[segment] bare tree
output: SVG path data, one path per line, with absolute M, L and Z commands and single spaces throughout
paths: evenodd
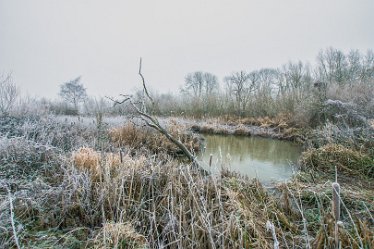
M 4 115 L 8 114 L 11 109 L 14 105 L 15 102 L 18 95 L 18 90 L 15 84 L 13 83 L 11 74 L 8 74 L 8 75 L 4 77 L 0 77 L 0 114 Z
M 59 95 L 66 101 L 72 104 L 73 104 L 75 109 L 78 110 L 78 105 L 79 103 L 84 101 L 87 97 L 86 90 L 83 85 L 83 84 L 80 83 L 81 78 L 80 76 L 75 79 L 65 83 L 60 86 L 60 90 Z
M 290 62 L 282 67 L 282 69 L 279 73 L 284 77 L 284 81 L 282 87 L 282 91 L 281 91 L 283 95 L 288 94 L 286 95 L 291 96 L 294 101 L 301 101 L 305 96 L 311 88 L 312 78 L 309 65 L 305 65 L 300 61 L 296 63 Z M 282 82 L 278 82 L 279 86 Z
M 341 85 L 345 83 L 347 79 L 347 69 L 348 65 L 346 57 L 342 51 L 330 47 L 330 48 L 320 52 L 317 58 L 319 75 L 320 76 L 320 80 L 329 82 L 330 83 L 337 83 Z
M 351 50 L 348 54 L 347 59 L 348 63 L 348 67 L 347 71 L 348 71 L 347 75 L 347 79 L 349 83 L 351 86 L 356 82 L 360 80 L 360 73 L 361 75 L 363 65 L 361 63 L 361 59 L 362 57 L 359 51 L 357 50 Z
M 362 65 L 360 79 L 362 82 L 373 81 L 374 79 L 374 54 L 373 50 L 368 50 L 366 54 L 362 60 Z
M 193 97 L 191 105 L 193 106 L 193 108 L 202 114 L 206 115 L 209 109 L 215 105 L 216 99 L 219 87 L 218 86 L 218 80 L 216 76 L 210 73 L 198 71 L 193 73 L 188 74 L 185 78 L 185 85 L 183 89 L 182 88 L 182 93 L 186 93 Z
M 218 81 L 216 76 L 210 73 L 206 72 L 196 71 L 198 72 L 191 73 L 186 76 L 185 81 L 185 89 L 191 91 L 194 97 L 208 97 L 218 86 Z
M 255 89 L 256 84 L 258 80 L 258 77 L 256 73 L 250 74 L 245 72 L 245 71 L 242 71 L 233 73 L 229 76 L 225 77 L 224 81 L 225 81 L 227 85 L 227 89 L 234 95 L 237 105 L 237 107 L 238 115 L 242 115 L 245 111 L 246 106 L 249 100 L 251 92 Z

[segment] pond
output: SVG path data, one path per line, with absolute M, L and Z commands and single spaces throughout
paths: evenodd
M 205 138 L 206 147 L 203 152 L 199 154 L 199 160 L 203 162 L 203 167 L 213 172 L 218 172 L 222 166 L 229 168 L 232 171 L 238 172 L 251 178 L 257 178 L 263 183 L 277 182 L 284 181 L 290 178 L 294 172 L 296 163 L 301 153 L 301 148 L 298 144 L 291 142 L 258 137 L 229 136 L 213 135 L 206 135 Z M 212 154 L 212 166 L 209 167 L 210 154 Z

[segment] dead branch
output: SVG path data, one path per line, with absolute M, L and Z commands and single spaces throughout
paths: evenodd
M 131 97 L 127 97 L 124 99 L 120 101 L 114 99 L 110 97 L 106 96 L 106 98 L 107 98 L 113 102 L 114 102 L 114 106 L 122 104 L 131 99 Z M 121 96 L 125 96 L 123 95 L 121 94 Z
M 106 97 L 115 103 L 113 105 L 122 104 L 128 101 L 135 110 L 136 112 L 146 124 L 148 126 L 154 129 L 164 135 L 167 139 L 178 147 L 189 160 L 195 166 L 200 169 L 202 173 L 207 174 L 207 171 L 202 168 L 199 164 L 194 154 L 190 152 L 186 146 L 180 141 L 172 136 L 166 129 L 162 127 L 157 118 L 147 113 L 144 107 L 142 111 L 139 107 L 132 101 L 132 96 L 120 94 L 124 99 L 120 101 L 116 100 L 112 98 Z M 146 96 L 151 103 L 154 107 L 154 102 L 147 89 L 144 77 L 141 70 L 142 68 L 142 60 L 140 57 L 139 69 L 138 73 L 140 76 L 142 81 L 143 91 L 145 94 L 144 99 Z M 143 105 L 145 101 L 143 98 Z
M 146 95 L 151 102 L 154 107 L 154 102 L 150 95 L 148 91 L 145 83 L 145 79 L 141 71 L 142 67 L 142 58 L 140 58 L 139 66 L 139 70 L 138 73 L 140 76 L 142 80 L 143 89 Z

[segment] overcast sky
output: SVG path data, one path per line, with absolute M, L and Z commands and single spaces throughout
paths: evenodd
M 358 49 L 362 52 L 374 48 L 374 0 L 316 0 L 312 1 L 294 0 L 185 0 L 152 0 L 148 1 L 102 0 L 0 0 L 0 73 L 12 72 L 15 83 L 21 88 L 22 92 L 34 96 L 56 98 L 60 84 L 82 75 L 82 81 L 90 95 L 103 96 L 107 95 L 114 96 L 120 93 L 128 93 L 141 83 L 137 74 L 139 57 L 143 57 L 143 73 L 148 83 L 149 87 L 160 92 L 177 91 L 184 82 L 184 78 L 187 73 L 199 70 L 210 72 L 217 75 L 220 79 L 231 72 L 239 70 L 252 70 L 264 67 L 277 67 L 289 61 L 303 60 L 313 63 L 320 49 L 332 46 L 341 50 Z

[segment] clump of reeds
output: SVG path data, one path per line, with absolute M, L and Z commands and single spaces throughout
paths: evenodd
M 301 165 L 306 169 L 312 169 L 331 174 L 335 173 L 335 165 L 342 174 L 368 177 L 370 178 L 374 178 L 374 167 L 373 160 L 367 155 L 353 149 L 347 148 L 341 145 L 337 144 L 328 144 L 317 149 L 310 149 L 303 153 L 301 159 Z
M 140 128 L 136 127 L 136 125 L 130 122 L 129 122 L 124 125 L 120 127 L 110 129 L 109 131 L 109 135 L 112 141 L 113 142 L 117 145 L 122 146 L 127 145 L 133 148 L 137 148 L 139 147 L 146 142 L 146 138 L 148 137 L 150 133 L 148 129 L 143 129 L 140 133 Z
M 126 146 L 130 147 L 132 149 L 139 149 L 143 147 L 155 153 L 165 152 L 172 155 L 177 155 L 182 153 L 179 147 L 178 147 L 162 134 L 149 128 L 144 126 L 142 127 L 137 126 L 134 124 L 129 122 L 123 126 L 111 129 L 109 133 L 111 140 L 114 144 L 121 147 Z M 185 127 L 172 122 L 167 128 L 168 132 L 175 138 L 181 141 L 190 151 L 195 152 L 200 151 L 201 142 L 198 136 L 194 134 L 187 132 Z
M 200 133 L 207 134 L 214 134 L 215 132 L 215 127 L 212 125 L 206 124 L 208 125 L 202 125 L 199 130 Z
M 75 213 L 75 218 L 80 217 L 80 225 L 99 226 L 103 224 L 109 224 L 101 227 L 94 241 L 102 246 L 105 240 L 108 247 L 131 241 L 131 236 L 139 237 L 141 243 L 146 242 L 150 248 L 166 247 L 177 248 L 212 248 L 216 247 L 235 248 L 247 248 L 257 246 L 264 248 L 272 248 L 272 239 L 267 237 L 265 226 L 273 212 L 282 213 L 277 207 L 275 200 L 270 197 L 258 182 L 253 182 L 226 172 L 216 176 L 202 176 L 198 170 L 192 168 L 188 165 L 179 165 L 171 161 L 166 164 L 154 164 L 145 159 L 125 158 L 122 164 L 113 168 L 110 177 L 102 177 L 102 181 L 97 181 L 93 184 L 80 182 L 78 177 L 73 175 L 67 179 L 67 186 L 75 186 L 70 193 L 66 193 L 65 203 L 74 203 L 74 206 L 63 208 L 70 213 Z M 99 154 L 89 151 L 93 156 L 93 162 L 97 162 Z M 61 224 L 73 224 L 71 219 Z
M 291 122 L 292 116 L 288 113 L 280 113 L 274 117 L 270 117 L 266 116 L 262 117 L 250 117 L 244 118 L 237 122 L 247 125 L 251 125 L 272 128 L 277 127 L 281 129 L 293 126 L 294 125 L 292 121 Z
M 228 129 L 223 127 L 218 127 L 214 130 L 214 134 L 221 135 L 228 135 L 230 133 Z
M 148 244 L 146 238 L 142 235 L 136 232 L 132 226 L 128 223 L 117 223 L 109 222 L 104 224 L 102 228 L 99 229 L 98 233 L 93 241 L 92 247 L 96 249 L 107 248 L 148 248 Z
M 90 148 L 83 147 L 73 153 L 72 157 L 73 161 L 75 167 L 80 170 L 89 172 L 89 173 L 93 180 L 102 180 L 106 172 L 110 172 L 114 167 L 118 167 L 121 163 L 121 159 L 123 161 L 120 154 L 106 153 L 102 154 Z

